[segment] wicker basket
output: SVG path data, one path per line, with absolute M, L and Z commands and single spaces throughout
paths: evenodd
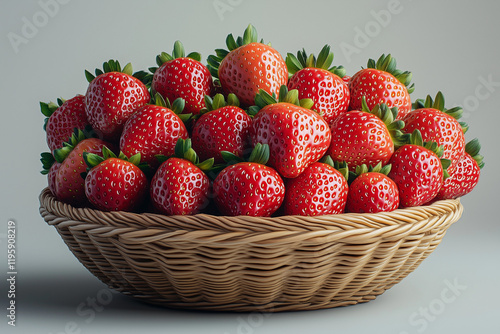
M 312 217 L 288 216 L 272 218 L 240 217 L 225 217 L 202 214 L 191 216 L 167 216 L 145 213 L 103 212 L 86 208 L 74 208 L 56 200 L 47 188 L 40 195 L 40 213 L 47 223 L 55 227 L 69 248 L 84 266 L 109 287 L 148 302 L 169 307 L 225 311 L 278 311 L 319 309 L 354 304 L 371 300 L 400 281 L 416 268 L 439 244 L 449 226 L 460 218 L 463 208 L 459 200 L 438 201 L 432 205 L 377 214 L 347 214 Z

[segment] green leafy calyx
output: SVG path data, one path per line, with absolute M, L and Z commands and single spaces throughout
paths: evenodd
M 118 60 L 110 60 L 103 63 L 103 69 L 95 69 L 95 75 L 85 69 L 85 75 L 89 83 L 93 81 L 96 77 L 105 73 L 116 72 L 124 73 L 125 74 L 136 77 L 137 76 L 133 73 L 133 69 L 131 63 L 128 63 L 122 68 Z M 140 81 L 142 76 L 141 72 L 138 72 L 137 77 Z
M 469 154 L 477 163 L 480 169 L 482 169 L 483 168 L 485 164 L 483 160 L 484 158 L 481 154 L 480 156 L 481 145 L 478 139 L 476 138 L 466 144 L 465 148 L 465 152 Z
M 225 57 L 232 51 L 242 46 L 258 42 L 264 44 L 263 40 L 258 41 L 258 34 L 256 28 L 250 24 L 246 28 L 242 37 L 240 36 L 235 39 L 233 34 L 229 34 L 226 39 L 226 43 L 227 49 L 215 49 L 215 55 L 211 55 L 207 58 L 208 68 L 213 77 L 218 78 L 218 71 L 220 64 Z
M 450 109 L 445 109 L 445 99 L 443 93 L 440 91 L 438 91 L 434 99 L 429 95 L 427 95 L 426 99 L 417 99 L 413 104 L 413 109 L 433 108 L 443 112 L 449 115 L 458 120 L 462 117 L 463 111 L 462 107 L 457 106 Z M 468 126 L 464 122 L 463 128 Z
M 161 155 L 155 157 L 161 162 L 165 161 L 172 157 L 175 157 L 180 159 L 184 159 L 192 163 L 203 171 L 207 171 L 211 169 L 214 164 L 214 158 L 207 159 L 201 163 L 197 154 L 192 147 L 191 139 L 185 139 L 179 138 L 176 144 L 173 156 L 169 157 Z
M 398 108 L 396 107 L 389 108 L 385 103 L 375 105 L 370 111 L 365 98 L 363 95 L 362 100 L 362 111 L 372 114 L 376 116 L 382 120 L 386 126 L 389 132 L 395 147 L 400 147 L 406 143 L 407 139 L 402 130 L 406 124 L 401 120 L 396 120 L 398 113 Z
M 409 94 L 413 92 L 415 88 L 413 83 L 411 83 L 412 77 L 412 73 L 408 71 L 402 71 L 397 68 L 396 60 L 389 53 L 388 55 L 382 54 L 377 61 L 373 60 L 374 59 L 369 59 L 367 66 L 367 68 L 371 68 L 387 72 L 391 74 L 399 81 L 406 86 Z
M 286 85 L 281 85 L 278 98 L 274 93 L 272 95 L 265 91 L 260 89 L 258 94 L 256 94 L 255 99 L 255 105 L 250 107 L 247 112 L 251 115 L 255 115 L 263 108 L 268 105 L 279 103 L 289 103 L 304 108 L 309 109 L 313 106 L 314 102 L 312 99 L 307 98 L 299 100 L 298 90 L 294 89 L 289 91 Z
M 298 51 L 296 56 L 291 53 L 288 53 L 286 59 L 286 63 L 289 73 L 292 75 L 302 69 L 307 68 L 317 68 L 327 70 L 337 75 L 342 78 L 346 75 L 346 69 L 342 66 L 331 66 L 333 62 L 334 56 L 333 52 L 330 51 L 330 45 L 325 45 L 321 50 L 317 57 L 313 54 L 308 55 L 304 49 L 302 51 Z

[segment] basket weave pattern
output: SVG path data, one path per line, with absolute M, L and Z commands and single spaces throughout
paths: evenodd
M 46 187 L 40 195 L 40 213 L 47 223 L 55 227 L 71 251 L 88 270 L 110 287 L 148 302 L 170 307 L 228 311 L 278 311 L 320 309 L 354 304 L 371 300 L 400 281 L 410 273 L 437 247 L 449 226 L 460 218 L 463 208 L 459 200 L 444 200 L 427 206 L 376 214 L 348 214 L 313 217 L 287 216 L 269 218 L 253 217 L 224 217 L 201 214 L 193 216 L 167 216 L 147 213 L 103 212 L 86 208 L 74 208 L 56 200 Z

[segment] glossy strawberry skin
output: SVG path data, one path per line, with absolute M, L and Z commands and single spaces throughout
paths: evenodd
M 262 89 L 272 95 L 274 93 L 278 95 L 280 87 L 287 84 L 288 78 L 288 70 L 285 62 L 282 57 L 276 50 L 269 46 L 261 43 L 250 43 L 231 51 L 221 62 L 218 72 L 220 83 L 225 93 L 234 93 L 239 99 L 243 106 L 250 106 L 254 104 L 255 95 Z
M 52 153 L 55 150 L 63 147 L 63 143 L 68 141 L 73 133 L 75 128 L 77 129 L 84 130 L 87 125 L 89 125 L 85 111 L 84 96 L 82 95 L 78 95 L 66 101 L 49 117 L 46 126 L 46 134 L 48 147 Z
M 443 169 L 440 160 L 435 153 L 425 148 L 416 145 L 406 144 L 401 147 L 394 153 L 389 162 L 392 166 L 388 175 L 398 186 L 401 207 L 412 207 L 422 205 L 430 201 L 437 195 L 443 184 Z
M 152 84 L 153 90 L 172 102 L 178 98 L 182 98 L 186 101 L 183 113 L 189 113 L 198 114 L 201 109 L 205 107 L 204 100 L 205 95 L 211 96 L 213 91 L 213 84 L 212 77 L 207 67 L 198 61 L 187 57 L 183 57 L 174 59 L 165 63 L 157 69 L 153 77 Z
M 171 158 L 162 163 L 151 181 L 150 196 L 155 208 L 164 214 L 171 215 L 191 215 L 200 212 L 208 203 L 208 193 L 210 182 L 205 173 L 192 163 L 184 159 L 175 158 Z
M 110 141 L 117 141 L 119 138 L 124 125 L 128 118 L 138 109 L 147 103 L 150 98 L 147 88 L 142 82 L 135 78 L 124 73 L 114 72 L 108 72 L 98 76 L 90 83 L 85 97 L 86 111 L 87 118 L 95 131 L 103 138 Z
M 396 183 L 386 175 L 376 172 L 368 172 L 357 177 L 351 184 L 349 188 L 349 193 L 347 199 L 346 211 L 353 213 L 366 213 L 389 212 L 399 208 L 399 192 Z
M 288 85 L 288 90 L 297 89 L 299 92 L 299 99 L 307 98 L 311 98 L 314 102 L 312 109 L 320 113 L 330 126 L 333 121 L 338 115 L 347 111 L 350 103 L 350 94 L 347 84 L 338 76 L 324 69 L 314 68 L 303 68 L 295 73 L 289 80 Z
M 48 186 L 53 195 L 56 196 L 57 192 L 56 185 L 56 179 L 58 170 L 61 165 L 62 164 L 56 161 L 55 161 L 49 170 L 48 175 L 47 173 L 48 182 Z
M 348 191 L 348 185 L 346 180 L 342 174 L 334 168 L 326 164 L 319 162 L 315 162 L 305 169 L 305 171 L 296 178 L 287 180 L 286 185 L 286 192 L 284 206 L 284 213 L 287 215 L 297 215 L 312 216 L 343 213 L 345 208 Z
M 197 120 L 193 128 L 192 135 L 192 143 L 193 149 L 199 154 L 200 162 L 213 157 L 216 163 L 224 163 L 220 151 L 228 151 L 242 158 L 244 151 L 250 148 L 250 139 L 249 137 L 252 120 L 248 114 L 240 108 L 232 106 L 227 106 L 209 112 L 205 114 Z
M 465 152 L 465 137 L 461 126 L 457 120 L 451 116 L 439 110 L 431 108 L 416 109 L 403 118 L 405 125 L 403 132 L 411 133 L 417 128 L 421 133 L 424 141 L 433 141 L 444 146 L 444 152 L 442 158 L 451 160 L 452 164 L 448 170 L 449 172 L 453 170 L 455 166 L 462 158 Z
M 112 144 L 96 138 L 89 138 L 91 139 L 86 139 L 77 144 L 73 150 L 68 155 L 61 164 L 57 171 L 54 182 L 56 191 L 55 196 L 58 200 L 79 207 L 84 206 L 88 203 L 85 195 L 84 180 L 80 173 L 86 172 L 87 166 L 83 158 L 83 152 L 93 153 L 102 156 L 102 149 L 105 145 L 113 151 L 114 147 Z
M 364 164 L 374 166 L 380 162 L 385 166 L 394 152 L 394 145 L 389 132 L 383 121 L 375 115 L 361 111 L 353 110 L 346 113 L 342 114 L 334 120 L 331 129 L 331 143 L 327 154 L 331 156 L 334 161 L 346 161 L 350 170 L 354 171 L 357 166 Z
M 240 215 L 261 216 L 271 216 L 281 205 L 284 199 L 285 191 L 285 187 L 283 181 L 277 172 L 273 169 L 267 166 L 255 163 L 247 162 L 243 162 L 227 167 L 220 172 L 213 184 L 213 189 L 215 196 L 214 200 L 221 213 L 225 215 L 236 216 Z
M 252 145 L 259 143 L 268 144 L 270 149 L 270 156 L 268 164 L 276 169 L 283 177 L 290 178 L 296 177 L 300 174 L 311 164 L 319 160 L 325 153 L 330 145 L 331 135 L 329 127 L 325 120 L 315 112 L 289 103 L 279 103 L 268 105 L 261 109 L 254 118 L 251 131 Z
M 398 114 L 397 119 L 400 120 L 411 111 L 412 106 L 410 96 L 405 85 L 400 82 L 391 74 L 387 72 L 370 68 L 359 70 L 349 81 L 350 99 L 349 110 L 361 110 L 362 106 L 362 97 L 365 96 L 367 104 L 370 110 L 377 104 L 385 103 L 389 108 L 398 107 Z
M 462 159 L 457 164 L 455 169 L 451 172 L 449 177 L 445 180 L 443 186 L 436 197 L 437 200 L 446 199 L 455 199 L 466 195 L 472 191 L 478 183 L 480 174 L 480 169 L 476 161 L 467 153 L 465 153 Z
M 120 140 L 120 150 L 128 157 L 141 153 L 141 162 L 148 163 L 152 168 L 156 168 L 160 165 L 155 155 L 162 155 L 169 156 L 174 154 L 175 146 L 179 138 L 188 139 L 188 132 L 182 120 L 171 110 L 165 107 L 153 105 L 146 105 L 135 112 L 126 122 Z
M 148 189 L 148 183 L 145 175 L 138 167 L 131 163 L 117 158 L 109 158 L 94 167 L 89 171 L 85 180 L 85 193 L 90 203 L 100 210 L 105 211 L 132 211 L 138 207 L 143 201 Z

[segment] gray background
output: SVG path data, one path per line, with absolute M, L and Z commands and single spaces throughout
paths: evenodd
M 43 7 L 38 1 L 2 1 L 0 13 L 0 48 L 1 140 L 2 146 L 0 212 L 0 266 L 2 273 L 6 272 L 6 226 L 8 219 L 15 219 L 18 225 L 18 315 L 16 328 L 7 327 L 4 311 L 0 311 L 0 332 L 5 333 L 106 333 L 305 333 L 447 333 L 500 332 L 500 324 L 498 320 L 500 236 L 497 207 L 499 179 L 494 165 L 499 163 L 497 142 L 500 96 L 500 77 L 498 36 L 500 3 L 496 1 L 420 1 L 402 0 L 390 16 L 379 14 L 388 12 L 395 1 L 280 1 L 220 0 L 198 1 L 70 1 L 51 8 L 51 15 L 41 14 Z M 190 312 L 164 309 L 146 305 L 124 296 L 110 293 L 107 288 L 85 270 L 70 253 L 54 229 L 46 225 L 38 213 L 38 194 L 47 182 L 40 174 L 39 153 L 46 150 L 38 102 L 84 93 L 87 85 L 82 70 L 101 66 L 102 62 L 111 58 L 133 63 L 135 70 L 153 65 L 157 53 L 171 50 L 175 40 L 182 40 L 188 52 L 198 50 L 205 58 L 216 48 L 223 47 L 226 35 L 231 32 L 240 36 L 248 23 L 254 23 L 262 37 L 283 54 L 305 47 L 307 51 L 317 53 L 325 43 L 332 44 L 336 64 L 343 64 L 350 75 L 365 65 L 368 58 L 391 52 L 398 60 L 399 67 L 413 71 L 416 88 L 413 98 L 442 91 L 447 98 L 447 106 L 465 105 L 465 120 L 471 125 L 467 140 L 477 137 L 481 139 L 486 166 L 477 189 L 463 200 L 465 211 L 460 221 L 452 226 L 440 246 L 415 272 L 374 301 L 357 306 L 317 311 L 266 315 Z M 92 315 L 85 303 L 97 297 L 108 297 Z M 9 39 L 13 33 L 27 39 L 15 49 Z M 6 307 L 6 285 L 2 278 L 0 309 Z M 38 31 L 22 31 L 27 21 L 32 23 L 38 19 Z M 447 290 L 447 284 L 455 282 L 462 287 L 454 294 Z

